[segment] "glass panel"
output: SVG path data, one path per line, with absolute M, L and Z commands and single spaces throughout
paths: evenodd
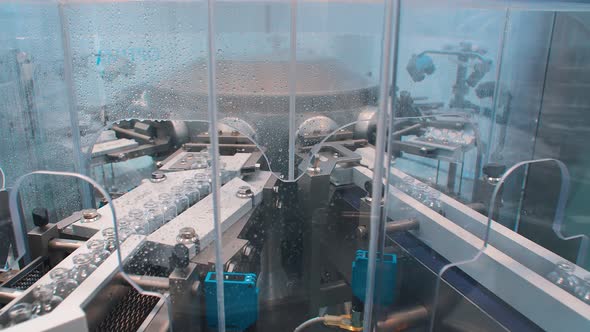
M 564 7 L 533 6 L 528 10 L 492 5 L 473 5 L 467 1 L 447 12 L 431 1 L 405 2 L 402 20 L 397 84 L 398 90 L 393 149 L 394 157 L 387 204 L 386 238 L 433 271 L 437 276 L 426 282 L 423 300 L 411 293 L 404 298 L 410 309 L 435 308 L 435 313 L 428 309 L 429 330 L 444 330 L 457 324 L 456 313 L 469 304 L 451 299 L 457 294 L 478 308 L 477 321 L 491 320 L 497 329 L 520 330 L 526 325 L 551 329 L 553 324 L 543 316 L 541 307 L 552 304 L 556 311 L 574 313 L 571 328 L 588 328 L 587 307 L 582 304 L 587 293 L 585 283 L 588 246 L 588 235 L 583 226 L 573 229 L 576 222 L 562 215 L 564 206 L 572 206 L 571 200 L 578 196 L 568 189 L 570 179 L 568 169 L 576 163 L 561 163 L 559 149 L 541 134 L 541 128 L 552 128 L 555 140 L 565 127 L 542 121 L 548 98 L 558 85 L 548 80 L 553 68 L 563 68 L 553 62 L 556 46 L 557 17 L 564 15 L 584 17 L 582 13 L 553 12 Z M 561 38 L 572 53 L 580 54 L 581 44 L 571 41 L 588 21 L 563 19 L 570 25 L 567 33 L 562 26 Z M 511 310 L 516 309 L 524 316 L 511 321 L 488 301 L 482 290 L 490 291 Z M 467 47 L 467 41 L 475 54 L 456 54 L 452 47 L 444 47 L 440 50 L 414 50 L 452 41 Z M 452 73 L 441 71 L 440 54 L 453 58 Z M 528 299 L 535 298 L 539 306 L 529 310 L 524 309 L 530 301 L 512 295 L 516 289 Z M 442 103 L 425 103 L 416 96 L 421 92 L 432 98 L 443 99 Z M 436 254 L 424 258 L 423 247 L 434 250 Z M 384 318 L 383 324 L 393 324 L 398 316 Z M 557 293 L 548 297 L 540 296 L 547 288 Z M 443 84 L 451 87 L 447 95 L 440 93 Z M 563 89 L 551 100 L 564 100 Z M 562 120 L 562 107 L 553 113 Z M 576 66 L 583 61 L 583 57 L 576 57 Z M 528 288 L 530 281 L 539 286 Z M 463 318 L 461 324 L 473 324 Z M 571 183 L 580 182 L 574 175 Z M 573 145 L 560 142 L 560 147 Z M 488 215 L 493 220 L 488 228 Z M 576 87 L 577 81 L 568 81 Z M 402 232 L 409 229 L 412 235 Z
M 401 331 L 586 331 L 590 329 L 588 238 L 584 147 L 590 6 L 573 2 L 436 0 L 334 1 L 152 0 L 144 1 L 69 1 L 0 2 L 0 167 L 6 172 L 6 189 L 0 189 L 0 303 L 0 326 L 16 330 L 141 331 Z M 23 203 L 9 214 L 8 194 Z M 46 169 L 77 173 L 46 171 L 22 179 L 26 173 Z
M 0 36 L 0 96 L 3 101 L 0 105 L 1 120 L 0 125 L 0 164 L 6 176 L 6 187 L 11 187 L 18 177 L 37 169 L 79 170 L 76 164 L 75 137 L 72 130 L 63 71 L 63 51 L 61 43 L 61 25 L 56 3 L 48 1 L 43 3 L 27 1 L 17 3 L 13 2 L 3 2 L 0 6 L 3 32 Z M 22 201 L 28 211 L 38 206 L 50 209 L 52 222 L 67 216 L 70 211 L 80 208 L 81 201 L 74 180 L 67 179 L 61 182 L 57 181 L 43 182 L 36 181 L 30 185 L 35 187 L 22 193 L 28 196 Z M 32 226 L 32 219 L 29 213 L 25 217 L 27 224 Z M 55 195 L 61 192 L 69 192 L 68 196 Z

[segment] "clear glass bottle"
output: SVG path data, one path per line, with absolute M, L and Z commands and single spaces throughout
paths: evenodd
M 175 186 L 171 188 L 172 192 L 173 199 L 176 205 L 178 214 L 179 214 L 185 211 L 189 206 L 189 199 L 184 189 L 180 186 Z
M 431 142 L 435 140 L 435 136 L 434 138 L 432 127 L 428 127 L 424 133 L 423 136 L 424 139 L 430 142 Z
M 160 206 L 156 201 L 150 200 L 143 204 L 144 209 L 145 219 L 148 224 L 148 232 L 150 233 L 154 231 L 160 227 L 164 224 L 164 219 L 162 209 L 161 211 Z
M 171 195 L 167 193 L 163 193 L 158 196 L 158 197 L 161 209 L 163 213 L 163 219 L 164 223 L 166 223 L 170 221 L 176 217 L 177 215 L 177 208 L 175 203 L 174 202 L 172 195 Z
M 32 304 L 33 314 L 40 316 L 46 314 L 50 312 L 61 303 L 63 299 L 61 297 L 54 295 L 54 291 L 55 287 L 53 284 L 42 284 L 35 287 L 32 292 L 34 299 Z
M 414 197 L 417 200 L 423 203 L 427 202 L 426 201 L 427 195 L 430 188 L 424 183 L 418 183 L 416 186 Z
M 225 162 L 222 162 L 220 159 L 219 164 L 219 176 L 221 180 L 221 183 L 222 185 L 228 182 L 232 179 L 233 175 L 227 168 L 227 166 Z
M 590 275 L 584 278 L 582 282 L 581 281 L 577 287 L 576 286 L 575 293 L 576 297 L 588 304 L 590 304 Z
M 197 181 L 193 179 L 187 179 L 183 180 L 183 187 L 189 199 L 189 205 L 191 206 L 193 205 L 200 200 L 200 192 L 197 185 Z
M 200 193 L 201 197 L 201 199 L 207 195 L 211 192 L 211 187 L 210 178 L 209 174 L 205 173 L 196 173 L 194 177 L 195 180 L 197 184 L 197 187 Z
M 426 205 L 431 209 L 435 211 L 440 214 L 443 214 L 443 207 L 442 203 L 440 199 L 440 192 L 436 191 L 437 190 L 429 189 L 426 195 L 425 204 Z
M 207 162 L 207 168 L 211 166 L 211 162 L 212 156 L 209 152 L 208 149 L 205 148 L 199 152 L 202 158 L 203 157 Z
M 106 248 L 106 241 L 99 239 L 94 239 L 87 241 L 86 245 L 93 259 L 92 263 L 97 266 L 101 264 L 109 257 L 110 253 Z
M 102 233 L 105 243 L 105 249 L 112 253 L 118 248 L 115 237 L 115 231 L 113 227 L 109 227 L 104 229 L 103 229 L 101 233 Z
M 132 228 L 136 234 L 146 235 L 149 234 L 148 231 L 148 224 L 145 219 L 144 213 L 142 210 L 138 209 L 131 209 L 128 213 L 128 215 L 130 219 L 130 223 L 134 224 Z
M 568 261 L 561 261 L 556 264 L 555 270 L 551 272 L 547 275 L 547 279 L 551 281 L 555 284 L 569 292 L 573 293 L 578 285 L 579 284 L 579 280 L 573 273 L 575 269 L 575 265 Z
M 32 305 L 30 303 L 26 303 L 22 302 L 24 303 L 19 303 L 14 305 L 9 309 L 8 314 L 10 322 L 10 326 L 13 326 L 28 320 L 34 318 Z
M 90 274 L 96 270 L 97 266 L 93 264 L 93 259 L 91 253 L 84 253 L 75 255 L 72 259 L 74 266 L 70 272 L 70 277 L 74 279 L 79 284 L 83 282 Z
M 75 290 L 78 284 L 74 279 L 70 277 L 70 270 L 65 268 L 54 268 L 50 273 L 50 277 L 54 284 L 54 295 L 64 299 Z
M 205 169 L 209 166 L 207 158 L 207 156 L 200 153 L 196 153 L 190 163 L 190 168 L 193 169 Z

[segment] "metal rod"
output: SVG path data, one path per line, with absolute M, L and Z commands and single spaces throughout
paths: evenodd
M 415 230 L 419 229 L 419 221 L 416 219 L 404 219 L 396 221 L 388 222 L 385 227 L 385 232 L 388 234 L 392 234 L 398 232 L 411 230 Z
M 217 105 L 216 82 L 216 59 L 215 36 L 214 24 L 215 12 L 215 0 L 208 0 L 208 13 L 207 22 L 208 32 L 207 36 L 208 52 L 208 108 L 209 130 L 211 141 L 212 158 L 211 167 L 212 172 L 211 183 L 211 192 L 213 208 L 213 219 L 215 238 L 215 260 L 216 282 L 217 307 L 218 323 L 218 331 L 225 332 L 225 315 L 224 292 L 224 283 L 223 270 L 224 264 L 222 256 L 222 232 L 220 222 L 220 189 L 221 185 L 219 177 L 219 146 L 217 126 Z
M 289 69 L 288 85 L 289 87 L 289 146 L 288 148 L 289 152 L 288 181 L 295 181 L 295 151 L 296 129 L 295 125 L 296 117 L 296 84 L 297 80 L 296 75 L 297 71 L 296 70 L 297 59 L 296 55 L 297 45 L 297 0 L 291 0 L 290 13 L 290 46 Z
M 502 34 L 500 35 L 498 56 L 497 57 L 497 63 L 495 77 L 494 91 L 493 100 L 492 113 L 490 117 L 490 128 L 487 143 L 491 148 L 493 135 L 495 130 L 496 118 L 496 113 L 499 101 L 500 95 L 500 82 L 502 71 L 502 63 L 503 59 L 506 36 L 507 36 L 510 19 L 510 9 L 506 9 L 504 24 L 504 28 Z M 485 163 L 488 163 L 490 160 L 490 154 L 486 152 L 485 157 Z
M 400 136 L 408 132 L 412 131 L 421 127 L 423 125 L 419 123 L 411 126 L 407 127 L 395 132 L 392 134 L 392 138 L 394 138 L 398 136 Z M 393 111 L 392 114 L 393 116 Z
M 385 320 L 377 322 L 377 331 L 397 331 L 415 326 L 426 321 L 428 317 L 428 311 L 423 305 L 418 305 L 418 306 L 406 309 L 404 309 L 387 316 Z
M 62 45 L 64 57 L 64 78 L 66 85 L 66 91 L 68 99 L 68 110 L 72 136 L 71 142 L 74 155 L 74 171 L 87 176 L 89 175 L 89 168 L 87 164 L 87 159 L 83 152 L 80 134 L 81 133 L 77 106 L 78 104 L 75 89 L 76 85 L 74 79 L 73 60 L 70 33 L 68 26 L 68 20 L 65 11 L 65 4 L 60 1 L 58 7 L 58 11 L 62 35 Z M 82 197 L 82 204 L 84 208 L 94 207 L 93 198 L 93 192 L 88 184 L 79 180 L 79 187 Z
M 417 55 L 419 56 L 427 54 L 447 55 L 468 56 L 474 57 L 477 58 L 482 61 L 485 61 L 485 58 L 480 54 L 475 52 L 463 51 L 451 51 L 431 50 L 426 50 Z
M 151 276 L 141 275 L 127 275 L 130 279 L 143 288 L 154 288 L 160 290 L 168 290 L 170 287 L 170 283 L 168 278 Z M 121 281 L 127 281 L 121 273 L 117 273 L 117 278 Z
M 133 130 L 122 128 L 118 125 L 114 125 L 110 128 L 114 131 L 131 137 L 136 139 L 150 143 L 154 141 L 153 140 L 152 137 L 142 134 L 138 133 Z
M 363 331 L 367 332 L 372 331 L 373 323 L 372 318 L 373 304 L 375 285 L 375 277 L 379 231 L 379 226 L 381 223 L 381 200 L 383 184 L 383 174 L 385 149 L 387 144 L 386 139 L 386 128 L 387 124 L 386 117 L 388 108 L 389 94 L 389 78 L 391 66 L 392 42 L 392 34 L 395 38 L 393 54 L 396 54 L 399 36 L 399 0 L 389 0 L 385 2 L 385 19 L 383 29 L 383 44 L 382 44 L 379 110 L 377 114 L 377 123 L 376 152 L 374 168 L 372 195 L 375 199 L 372 200 L 371 205 L 369 252 L 369 258 L 367 272 L 367 283 L 364 307 L 364 312 Z M 393 65 L 393 79 L 395 79 L 396 73 L 396 69 Z M 394 10 L 396 19 L 394 27 L 393 23 Z
M 0 287 L 0 304 L 7 304 L 18 297 L 24 293 L 24 291 L 16 289 L 4 287 Z
M 51 240 L 50 240 L 48 244 L 48 246 L 49 250 L 54 251 L 72 252 L 85 245 L 85 241 L 66 239 L 55 238 Z

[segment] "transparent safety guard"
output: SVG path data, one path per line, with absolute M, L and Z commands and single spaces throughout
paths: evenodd
M 340 331 L 590 331 L 589 181 L 588 143 L 590 6 L 579 1 L 361 0 L 137 0 L 0 1 L 0 238 L 0 304 L 0 328 L 10 331 Z

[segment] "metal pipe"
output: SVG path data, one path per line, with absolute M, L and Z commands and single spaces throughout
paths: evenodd
M 143 288 L 148 288 L 162 290 L 168 290 L 170 287 L 169 278 L 151 276 L 133 275 L 128 275 L 129 278 L 138 285 Z M 117 275 L 118 280 L 127 282 L 126 280 L 120 272 Z
M 69 253 L 72 252 L 85 245 L 85 241 L 67 239 L 55 238 L 51 240 L 50 240 L 48 244 L 48 247 L 50 251 L 61 251 Z
M 419 229 L 419 221 L 416 219 L 404 219 L 396 221 L 388 222 L 385 227 L 386 234 L 390 234 L 398 232 L 411 230 L 415 230 Z
M 0 287 L 0 304 L 7 304 L 25 292 L 21 290 L 4 287 Z
M 463 51 L 452 51 L 432 50 L 426 50 L 417 55 L 419 56 L 427 54 L 447 55 L 468 56 L 474 57 L 477 58 L 482 61 L 485 61 L 485 58 L 480 54 L 475 52 Z
M 217 111 L 216 70 L 216 55 L 217 49 L 215 46 L 215 26 L 214 22 L 215 12 L 215 0 L 207 0 L 207 15 L 208 77 L 208 112 L 210 139 L 212 155 L 211 168 L 213 175 L 211 178 L 211 192 L 215 241 L 215 262 L 216 284 L 218 328 L 219 332 L 225 332 L 226 328 L 225 317 L 225 303 L 223 275 L 223 270 L 224 262 L 222 254 L 222 238 L 220 200 L 221 182 L 217 174 L 220 174 L 219 161 L 219 149 L 218 132 L 216 127 L 218 123 Z
M 381 198 L 383 187 L 384 169 L 384 155 L 386 154 L 387 136 L 386 138 L 387 115 L 389 100 L 389 81 L 390 69 L 393 69 L 392 82 L 391 86 L 395 87 L 396 74 L 396 65 L 399 36 L 400 0 L 389 0 L 385 2 L 385 17 L 383 29 L 383 41 L 381 59 L 381 70 L 379 100 L 379 109 L 377 114 L 376 153 L 374 164 L 373 183 L 372 193 L 371 197 L 376 197 L 371 201 L 371 206 L 369 250 L 369 256 L 366 281 L 367 280 L 365 295 L 364 311 L 363 331 L 368 332 L 373 330 L 373 300 L 375 289 L 375 277 L 379 236 L 382 224 L 382 213 Z M 394 54 L 393 66 L 391 63 L 391 54 Z
M 147 135 L 145 135 L 138 133 L 133 130 L 122 128 L 117 125 L 113 125 L 111 129 L 116 132 L 145 142 L 148 143 L 153 143 L 153 138 Z
M 419 324 L 427 321 L 429 314 L 427 308 L 421 305 L 401 310 L 389 315 L 382 321 L 377 321 L 377 332 L 384 331 L 400 331 L 409 328 L 414 327 Z
M 404 134 L 408 132 L 410 132 L 421 127 L 423 125 L 419 123 L 418 123 L 405 128 L 401 129 L 397 131 L 392 134 L 393 138 L 395 138 Z

